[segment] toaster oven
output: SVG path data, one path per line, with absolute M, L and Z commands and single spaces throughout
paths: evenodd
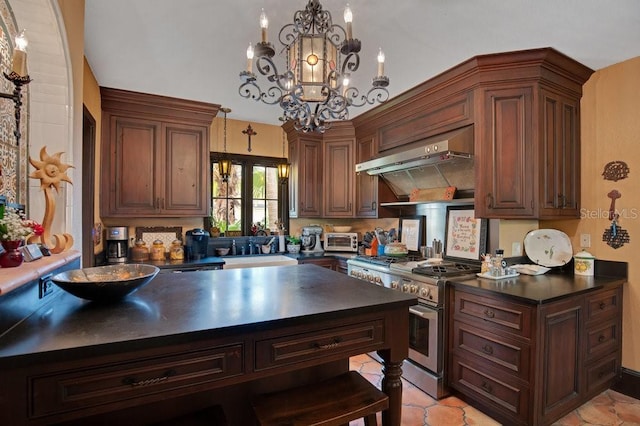
M 324 251 L 347 252 L 358 252 L 358 233 L 348 232 L 349 233 L 339 232 L 326 232 L 324 235 Z

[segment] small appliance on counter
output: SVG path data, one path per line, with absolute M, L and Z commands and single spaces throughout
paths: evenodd
M 324 251 L 350 252 L 358 252 L 358 233 L 350 232 L 332 232 L 325 232 L 324 237 Z
M 201 228 L 196 228 L 186 232 L 185 256 L 187 260 L 198 260 L 207 257 L 207 251 L 210 234 Z
M 111 264 L 114 263 L 124 263 L 127 261 L 128 251 L 128 232 L 127 227 L 106 227 L 106 242 L 107 262 Z
M 324 252 L 321 242 L 320 237 L 324 229 L 319 225 L 310 225 L 302 227 L 302 232 L 301 241 L 302 251 L 307 253 L 311 252 L 315 252 L 319 253 Z

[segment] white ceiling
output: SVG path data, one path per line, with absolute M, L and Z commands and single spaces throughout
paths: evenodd
M 348 0 L 354 15 L 353 32 L 363 43 L 360 70 L 352 80 L 357 87 L 366 88 L 376 72 L 376 54 L 380 46 L 386 54 L 385 73 L 390 79 L 389 92 L 394 96 L 476 55 L 550 46 L 596 70 L 640 55 L 640 0 Z M 249 42 L 256 43 L 260 36 L 258 21 L 262 7 L 269 17 L 269 39 L 275 43 L 281 26 L 292 21 L 294 11 L 305 8 L 306 0 L 86 0 L 85 54 L 100 86 L 110 87 L 215 103 L 233 109 L 228 118 L 279 125 L 279 108 L 241 98 L 238 92 L 239 74 L 246 66 L 246 49 Z M 321 0 L 322 7 L 332 13 L 334 22 L 343 26 L 344 0 Z M 366 110 L 353 108 L 351 118 Z

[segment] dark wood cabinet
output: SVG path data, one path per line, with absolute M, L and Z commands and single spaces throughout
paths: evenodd
M 506 424 L 533 425 L 549 425 L 611 385 L 620 369 L 621 349 L 621 307 L 622 285 L 598 289 L 542 304 L 526 304 L 496 293 L 474 289 L 469 291 L 462 285 L 454 285 L 449 294 L 450 311 L 449 318 L 449 386 L 466 396 L 493 417 Z
M 348 268 L 347 259 L 339 257 L 336 260 L 336 266 L 335 270 L 339 272 L 344 274 L 348 274 Z
M 322 135 L 312 134 L 298 134 L 292 127 L 287 130 L 289 146 L 289 161 L 291 165 L 291 170 L 289 182 L 289 214 L 290 218 L 313 217 L 320 217 L 322 213 L 322 193 L 323 189 L 322 178 Z
M 355 136 L 351 123 L 336 123 L 324 134 L 323 144 L 323 217 L 332 218 L 350 218 L 355 216 L 355 205 L 354 201 L 355 193 Z
M 101 213 L 103 217 L 166 217 L 205 216 L 209 214 L 209 128 L 219 106 L 215 105 L 118 90 L 102 88 L 103 129 L 102 140 L 103 166 L 101 184 Z
M 357 217 L 377 217 L 378 211 L 378 187 L 379 181 L 378 176 L 372 175 L 365 173 L 360 173 L 356 175 L 355 196 L 356 209 L 355 213 Z M 374 158 L 377 152 L 377 148 L 374 136 L 370 136 L 356 140 L 355 145 L 356 164 L 364 162 Z
M 335 271 L 337 268 L 337 260 L 332 257 L 318 257 L 316 258 L 301 258 L 298 260 L 298 264 L 312 264 Z
M 476 216 L 486 218 L 525 218 L 548 219 L 579 217 L 580 211 L 580 121 L 579 106 L 583 85 L 594 71 L 551 49 L 542 49 L 505 54 L 502 64 L 496 61 L 499 55 L 478 58 L 480 85 L 475 89 L 479 107 L 476 112 L 477 135 L 475 145 L 476 188 L 475 199 Z
M 498 89 L 494 88 L 483 90 L 481 98 L 484 106 L 483 125 L 478 130 L 481 134 L 480 148 L 476 154 L 476 158 L 481 157 L 483 161 L 476 161 L 476 199 L 475 208 L 477 217 L 501 216 L 505 215 L 526 217 L 534 215 L 534 187 L 533 183 L 534 169 L 537 167 L 532 139 L 532 106 L 533 89 L 529 86 Z
M 405 145 L 469 125 L 474 125 L 475 211 L 477 217 L 512 219 L 549 219 L 578 218 L 580 211 L 580 103 L 583 85 L 594 71 L 551 48 L 543 48 L 478 56 L 472 58 L 407 91 L 383 104 L 353 119 L 358 143 L 366 144 L 370 138 L 377 140 L 377 155 L 384 155 L 398 151 Z M 368 199 L 366 189 L 357 196 L 358 208 L 367 206 Z M 364 183 L 366 176 L 358 178 L 358 186 Z

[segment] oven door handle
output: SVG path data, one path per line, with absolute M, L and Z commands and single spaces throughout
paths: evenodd
M 437 320 L 437 317 L 438 313 L 436 310 L 425 308 L 420 307 L 422 306 L 417 305 L 415 306 L 410 306 L 409 308 L 409 312 L 422 318 L 427 319 L 433 320 Z

